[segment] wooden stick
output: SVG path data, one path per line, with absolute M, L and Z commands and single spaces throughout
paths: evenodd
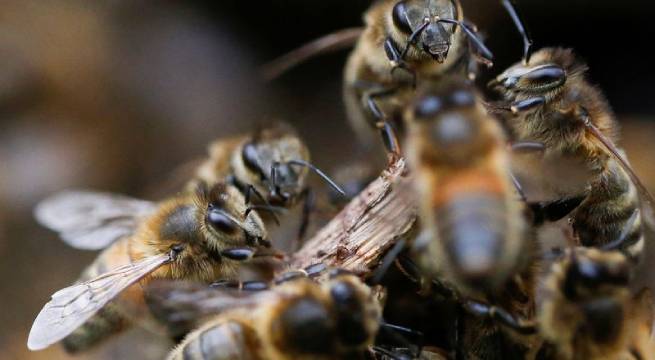
M 298 251 L 291 258 L 291 268 L 303 268 L 316 263 L 322 263 L 329 267 L 341 268 L 362 275 L 369 274 L 378 263 L 382 255 L 398 240 L 410 234 L 416 219 L 417 211 L 407 177 L 405 160 L 400 158 L 389 166 L 380 177 L 368 186 L 359 196 L 354 199 L 329 223 L 324 227 Z

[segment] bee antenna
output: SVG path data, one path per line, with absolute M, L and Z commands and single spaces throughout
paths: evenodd
M 480 37 L 477 36 L 475 30 L 466 22 L 453 19 L 440 19 L 437 21 L 456 25 L 460 27 L 464 32 L 467 36 L 470 42 L 475 48 L 481 58 L 480 60 L 488 66 L 492 66 L 494 57 L 492 52 L 489 50 Z
M 345 191 L 338 185 L 328 176 L 322 171 L 311 163 L 301 160 L 290 160 L 287 164 L 306 167 L 312 170 L 331 186 L 335 190 L 343 196 L 347 196 L 346 195 Z
M 381 319 L 380 326 L 382 329 L 386 329 L 393 336 L 395 340 L 404 345 L 408 346 L 408 350 L 413 346 L 417 346 L 417 353 L 413 355 L 419 358 L 423 348 L 424 335 L 422 332 L 405 327 L 392 324 L 388 323 L 383 319 Z M 416 338 L 417 342 L 413 343 L 400 333 L 403 333 L 409 335 L 413 338 Z
M 265 211 L 269 213 L 273 216 L 274 220 L 279 227 L 280 223 L 279 219 L 276 214 L 285 212 L 283 208 L 277 207 L 270 205 L 251 205 L 246 209 L 245 214 L 246 218 L 253 210 L 258 210 Z
M 407 43 L 401 54 L 400 60 L 404 60 L 409 50 L 410 46 L 411 46 L 416 43 L 416 40 L 421 33 L 426 29 L 429 24 L 429 21 L 424 21 L 423 24 L 410 35 L 407 41 Z
M 518 31 L 522 37 L 524 45 L 524 51 L 523 58 L 525 65 L 529 64 L 529 62 L 531 55 L 531 50 L 533 43 L 528 31 L 525 26 L 512 0 L 502 0 L 502 4 L 510 16 L 516 27 Z
M 246 204 L 250 204 L 250 196 L 252 192 L 264 203 L 265 207 L 260 210 L 269 210 L 278 226 L 280 225 L 279 219 L 276 215 L 274 211 L 270 210 L 274 208 L 269 202 L 267 198 L 262 195 L 252 184 L 249 184 L 247 189 L 245 199 L 246 197 Z M 246 210 L 245 215 L 247 218 L 247 216 L 253 209 L 257 209 L 257 205 L 253 206 L 249 206 Z

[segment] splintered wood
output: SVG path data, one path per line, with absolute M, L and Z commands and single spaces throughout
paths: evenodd
M 409 235 L 416 219 L 417 211 L 413 201 L 407 177 L 405 160 L 401 158 L 393 163 L 357 197 L 350 202 L 334 219 L 323 228 L 298 251 L 292 257 L 291 262 L 292 268 L 303 268 L 313 264 L 322 263 L 329 267 L 340 268 L 364 275 L 378 264 L 382 255 L 401 238 Z

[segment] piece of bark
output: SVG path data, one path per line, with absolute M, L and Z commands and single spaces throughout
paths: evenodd
M 322 263 L 331 268 L 338 268 L 348 270 L 363 275 L 369 274 L 372 269 L 377 266 L 382 255 L 400 239 L 409 235 L 417 216 L 416 202 L 412 201 L 412 197 L 406 172 L 405 160 L 401 158 L 394 162 L 373 182 L 312 238 L 305 243 L 303 247 L 291 257 L 291 268 L 304 268 L 313 264 Z

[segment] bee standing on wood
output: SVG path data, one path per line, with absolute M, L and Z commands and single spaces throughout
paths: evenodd
M 503 94 L 506 103 L 492 104 L 491 110 L 502 113 L 518 141 L 534 141 L 544 144 L 543 168 L 561 169 L 563 165 L 575 170 L 571 176 L 559 176 L 548 173 L 536 177 L 534 165 L 514 167 L 532 169 L 530 178 L 542 178 L 546 183 L 546 188 L 562 199 L 580 198 L 584 200 L 571 214 L 573 228 L 582 245 L 602 247 L 606 249 L 620 249 L 635 261 L 639 259 L 644 247 L 642 219 L 652 223 L 652 198 L 632 170 L 621 150 L 614 145 L 618 133 L 616 121 L 605 98 L 599 89 L 589 84 L 585 77 L 587 67 L 576 58 L 571 50 L 559 48 L 546 48 L 535 53 L 529 62 L 518 63 L 497 77 L 490 85 Z
M 245 215 L 244 198 L 236 188 L 220 183 L 210 188 L 201 185 L 193 192 L 185 193 L 156 204 L 109 194 L 82 192 L 64 192 L 44 201 L 36 208 L 36 217 L 40 223 L 60 233 L 64 241 L 78 248 L 97 249 L 109 246 L 85 271 L 77 284 L 55 293 L 36 318 L 29 336 L 28 347 L 33 350 L 39 350 L 63 339 L 66 350 L 76 352 L 89 348 L 130 326 L 133 314 L 141 314 L 144 303 L 144 286 L 153 279 L 186 279 L 207 282 L 220 278 L 235 278 L 239 262 L 265 255 L 270 244 L 262 221 L 255 211 Z

